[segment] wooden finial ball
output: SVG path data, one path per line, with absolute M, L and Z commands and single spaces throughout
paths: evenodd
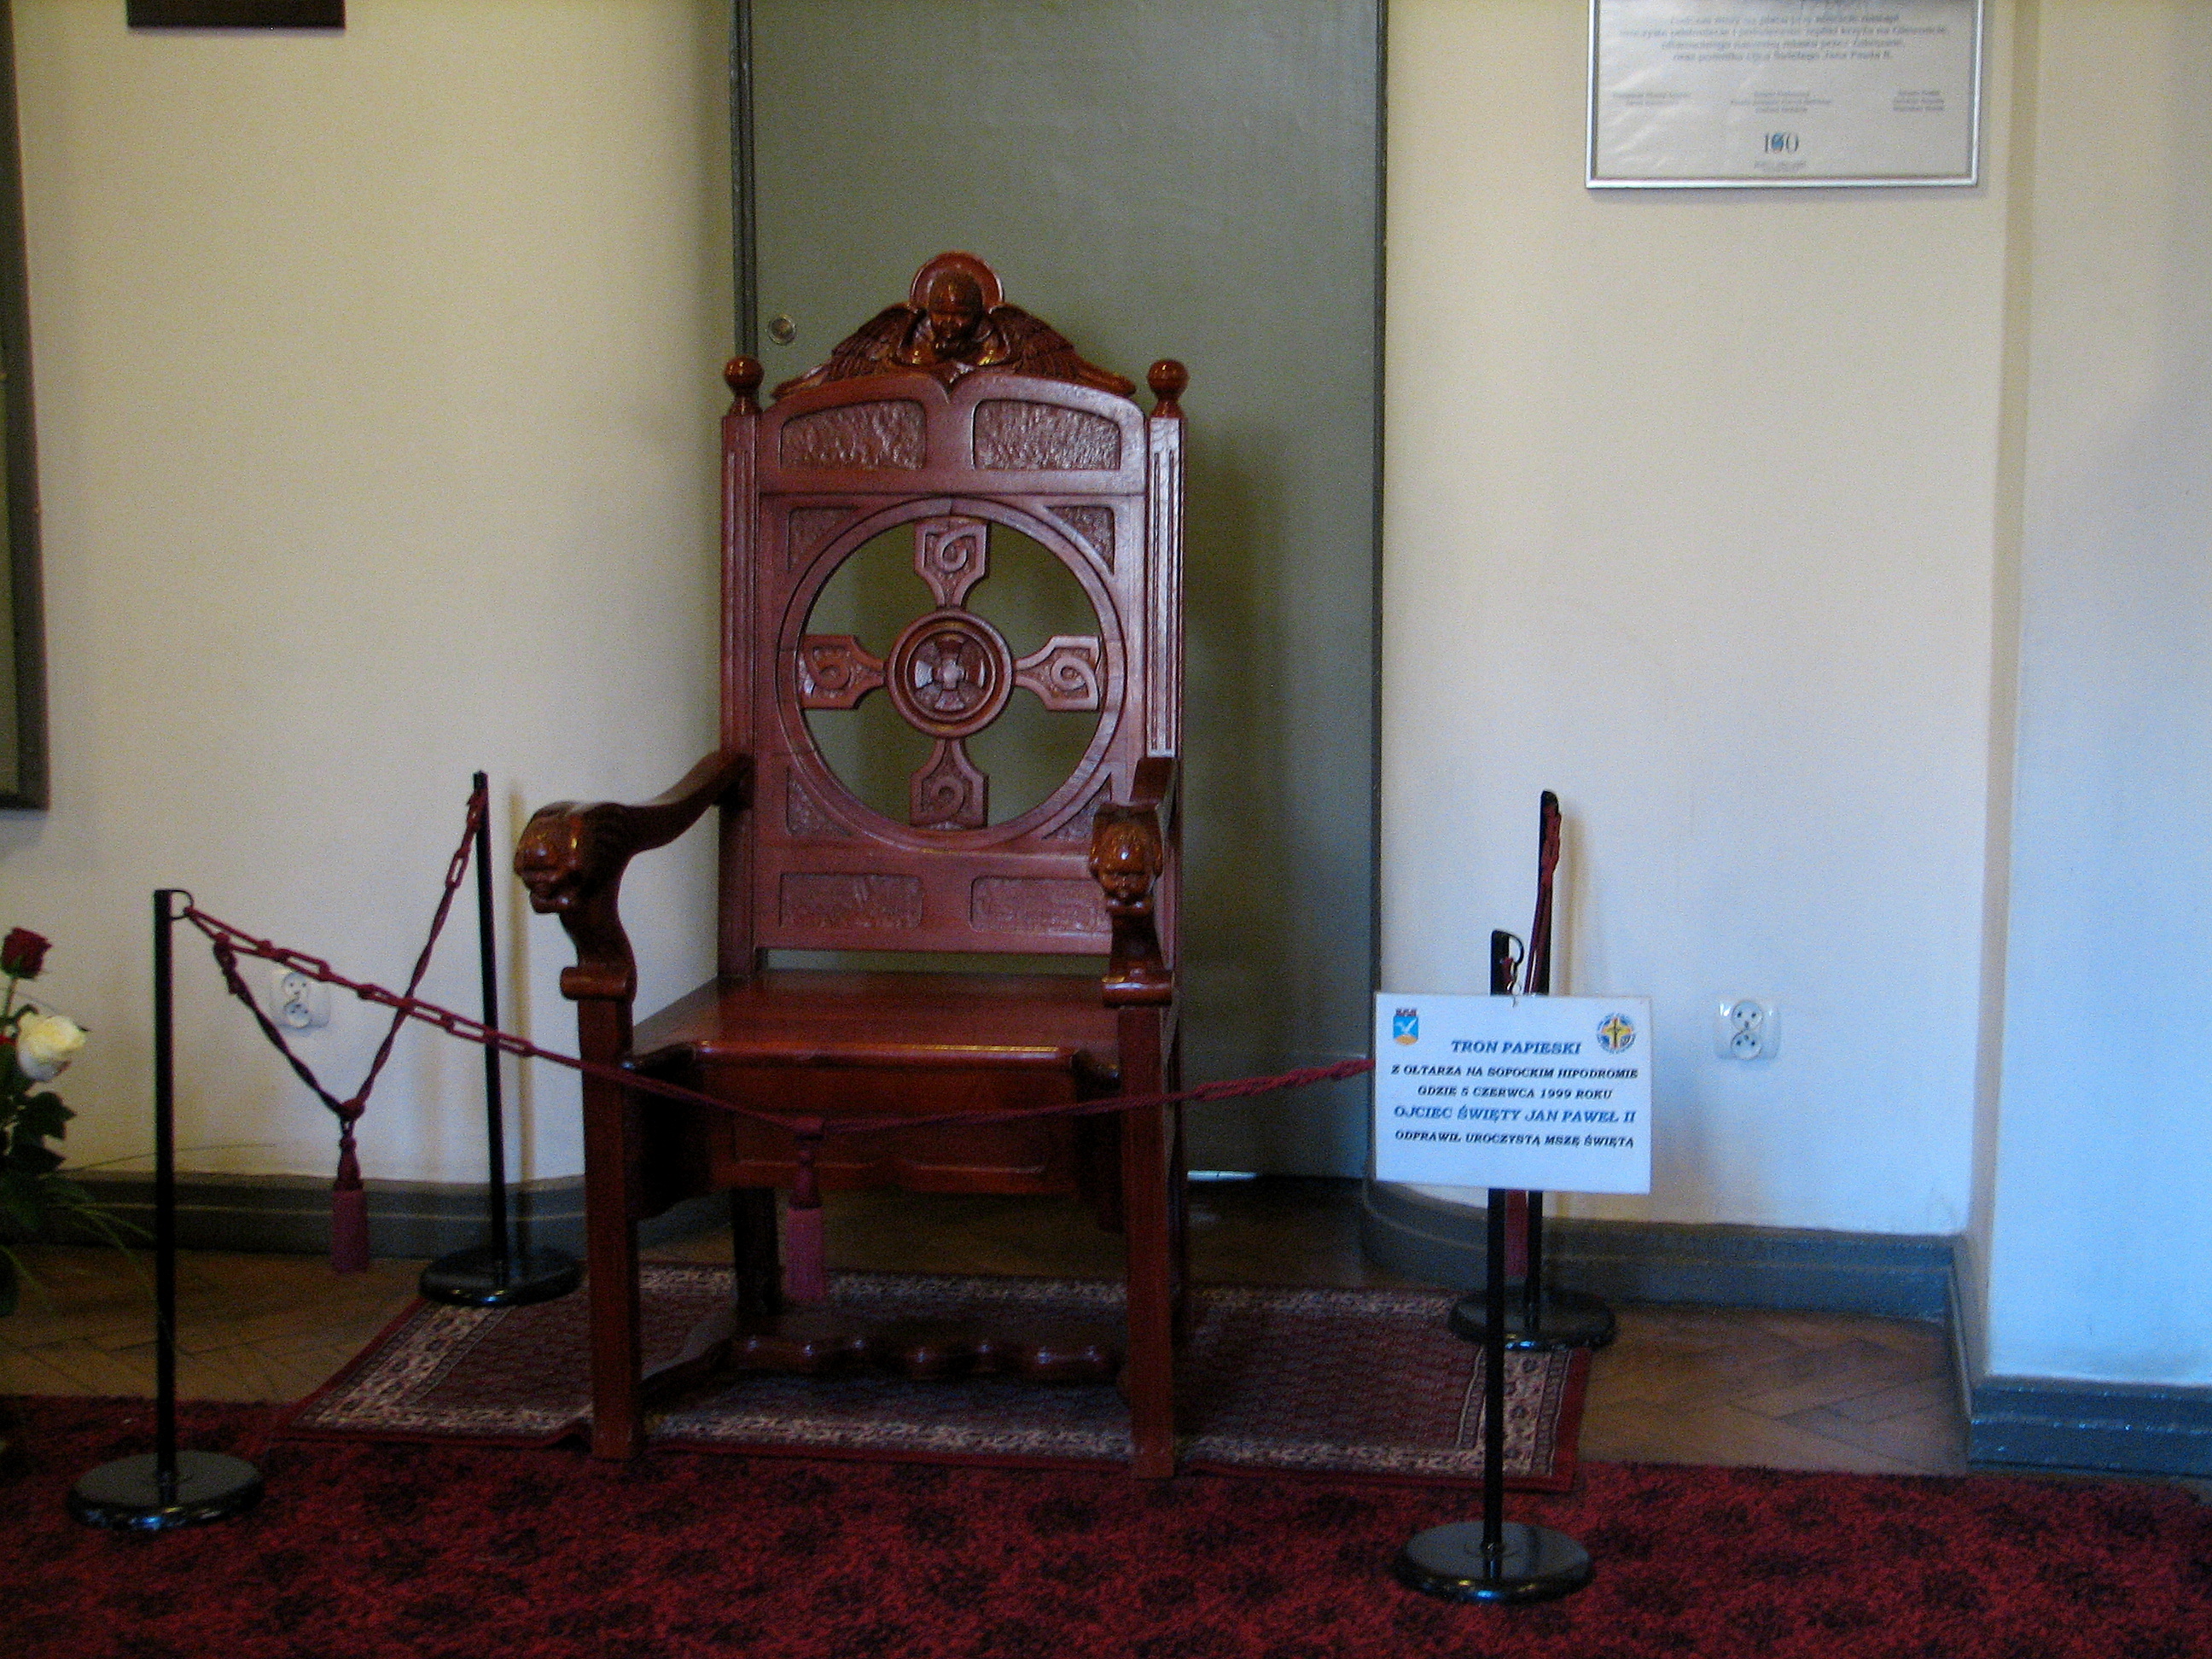
M 724 378 L 733 394 L 740 399 L 750 399 L 763 380 L 764 371 L 761 363 L 750 356 L 740 356 L 732 358 L 726 366 Z
M 1161 412 L 1174 412 L 1180 396 L 1189 382 L 1188 372 L 1183 364 L 1173 359 L 1163 359 L 1154 363 L 1147 372 L 1147 383 L 1163 407 Z

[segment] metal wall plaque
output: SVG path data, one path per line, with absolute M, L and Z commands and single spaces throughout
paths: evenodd
M 1592 0 L 1587 183 L 1593 188 L 1972 185 L 1977 183 L 1984 0 Z

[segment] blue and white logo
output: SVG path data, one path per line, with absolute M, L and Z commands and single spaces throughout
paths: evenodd
M 1396 1042 L 1404 1045 L 1413 1045 L 1418 1041 L 1419 1026 L 1419 1012 L 1417 1008 L 1401 1008 L 1395 1011 L 1392 1024 L 1392 1036 Z

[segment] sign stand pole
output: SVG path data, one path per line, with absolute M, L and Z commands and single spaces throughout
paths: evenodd
M 1544 1193 L 1530 1191 L 1509 1194 L 1511 1210 L 1522 1218 L 1522 1296 L 1505 1311 L 1507 1346 L 1522 1350 L 1606 1346 L 1614 1339 L 1618 1324 L 1613 1311 L 1598 1297 L 1581 1291 L 1547 1288 L 1544 1281 L 1542 1249 Z M 1540 800 L 1539 892 L 1528 951 L 1528 993 L 1547 996 L 1551 991 L 1553 884 L 1559 854 L 1561 817 L 1557 795 L 1547 789 Z M 1490 994 L 1512 995 L 1517 961 L 1511 933 L 1494 929 L 1491 939 Z M 1484 1340 L 1486 1315 L 1480 1298 L 1472 1291 L 1455 1304 L 1449 1320 L 1453 1332 L 1470 1340 Z
M 453 1252 L 428 1265 L 419 1277 L 418 1290 L 424 1299 L 454 1305 L 484 1307 L 521 1306 L 555 1299 L 573 1291 L 581 1280 L 581 1265 L 568 1253 L 543 1246 L 516 1250 L 511 1240 L 507 1207 L 500 1050 L 488 1044 L 483 1047 L 488 1165 L 488 1244 Z M 498 1028 L 496 958 L 492 896 L 488 775 L 481 770 L 473 775 L 473 790 L 485 794 L 485 810 L 477 819 L 475 849 L 483 1021 L 488 1028 Z
M 172 965 L 174 897 L 191 898 L 179 890 L 157 890 L 153 896 L 154 1035 L 155 1146 L 156 1449 L 101 1464 L 82 1477 L 67 1497 L 68 1510 L 76 1519 L 89 1526 L 142 1532 L 162 1530 L 228 1518 L 252 1508 L 263 1494 L 263 1477 L 251 1462 L 224 1454 L 178 1449 L 176 1422 L 176 1273 Z
M 1522 1605 L 1563 1597 L 1588 1585 L 1595 1572 L 1589 1553 L 1576 1540 L 1551 1528 L 1504 1520 L 1506 1273 L 1506 1190 L 1489 1189 L 1487 1213 L 1487 1318 L 1485 1323 L 1483 1520 L 1480 1525 L 1459 1522 L 1425 1530 L 1406 1543 L 1394 1563 L 1394 1575 L 1409 1588 L 1444 1600 Z

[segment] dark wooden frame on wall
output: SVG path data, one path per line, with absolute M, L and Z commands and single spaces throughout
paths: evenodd
M 0 777 L 0 807 L 45 808 L 49 801 L 44 635 L 37 467 L 21 159 L 17 118 L 11 6 L 0 0 L 0 365 L 4 365 L 5 506 L 14 659 L 13 715 L 16 736 L 16 768 L 13 781 Z
M 126 0 L 126 24 L 131 28 L 234 28 L 342 29 L 345 27 L 344 0 Z

